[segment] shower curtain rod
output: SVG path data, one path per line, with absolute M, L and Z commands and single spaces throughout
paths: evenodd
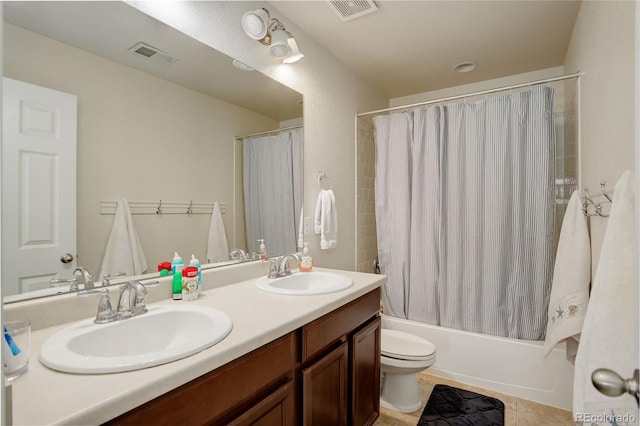
M 282 131 L 290 130 L 303 127 L 303 125 L 298 125 L 294 126 L 289 127 L 276 129 L 268 131 L 261 132 L 243 136 L 237 136 L 233 139 L 241 139 L 249 137 L 253 137 L 258 136 L 265 135 Z
M 584 73 L 578 72 L 568 75 L 555 77 L 519 84 L 481 91 L 460 95 L 453 96 L 434 100 L 425 101 L 417 103 L 383 109 L 361 113 L 357 113 L 356 117 L 387 112 L 432 104 L 475 96 L 524 87 L 545 83 L 563 80 L 580 77 Z

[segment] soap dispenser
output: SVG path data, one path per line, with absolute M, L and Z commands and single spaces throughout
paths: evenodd
M 261 260 L 265 260 L 267 257 L 267 255 L 265 241 L 264 239 L 258 239 L 258 247 L 259 245 L 258 252 L 259 257 Z
M 312 270 L 313 260 L 310 254 L 309 253 L 308 243 L 306 242 L 302 245 L 304 245 L 303 252 L 301 257 L 301 261 L 299 264 L 299 268 L 300 272 L 311 272 Z

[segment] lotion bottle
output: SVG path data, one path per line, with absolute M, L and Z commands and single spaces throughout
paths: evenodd
M 264 239 L 258 239 L 259 249 L 258 251 L 259 257 L 261 260 L 265 260 L 267 257 L 265 241 Z
M 301 261 L 299 264 L 299 268 L 300 272 L 311 272 L 312 270 L 313 260 L 310 254 L 309 253 L 308 243 L 306 242 L 302 245 L 304 245 L 303 252 L 301 257 Z
M 198 271 L 197 276 L 197 282 L 198 286 L 197 295 L 199 297 L 201 293 L 201 265 L 199 260 L 192 254 L 190 262 L 190 266 L 196 267 Z

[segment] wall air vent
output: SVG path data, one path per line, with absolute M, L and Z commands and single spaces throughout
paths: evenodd
M 171 64 L 177 61 L 178 59 L 173 57 L 167 53 L 160 50 L 145 43 L 139 42 L 127 50 L 131 53 L 135 55 L 150 61 L 157 64 L 166 66 Z
M 377 7 L 373 0 L 331 0 L 327 3 L 341 19 L 344 22 L 349 21 L 376 11 Z

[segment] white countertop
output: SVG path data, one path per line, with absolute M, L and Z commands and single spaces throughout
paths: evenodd
M 259 290 L 255 285 L 255 279 L 230 284 L 202 292 L 201 298 L 193 302 L 175 302 L 168 300 L 152 304 L 190 303 L 213 307 L 226 312 L 233 320 L 233 330 L 223 341 L 201 352 L 186 358 L 159 366 L 130 372 L 94 375 L 85 375 L 62 373 L 47 368 L 38 361 L 39 349 L 46 339 L 69 324 L 64 324 L 32 331 L 29 371 L 12 383 L 13 421 L 15 425 L 68 424 L 100 424 L 132 409 L 227 363 L 381 286 L 386 280 L 386 276 L 344 271 L 333 271 L 345 274 L 353 279 L 354 285 L 346 290 L 331 294 L 308 296 L 291 296 L 272 294 Z

